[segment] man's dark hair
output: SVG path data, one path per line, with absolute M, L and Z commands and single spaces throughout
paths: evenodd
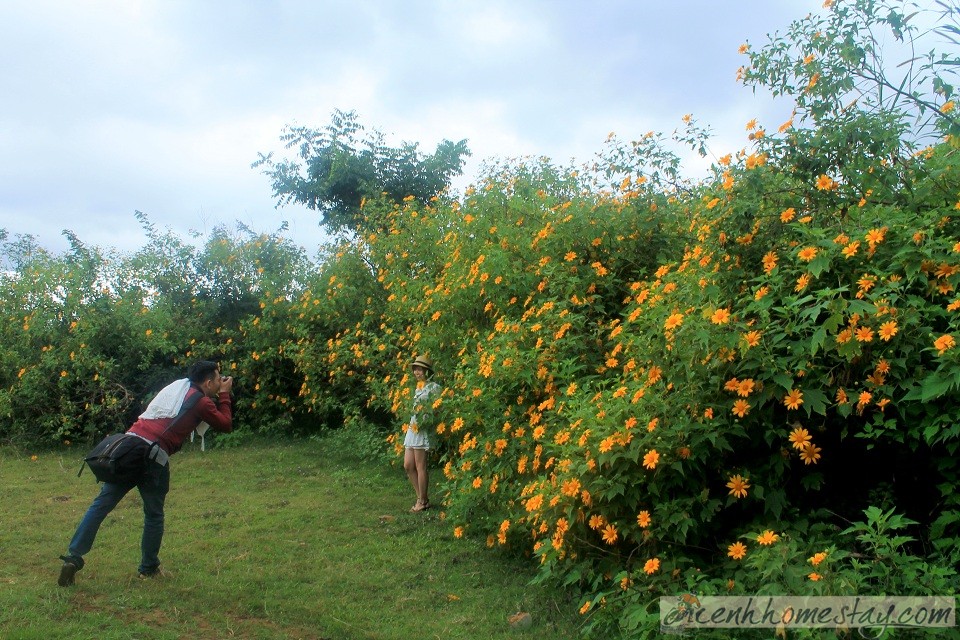
M 203 360 L 195 363 L 189 368 L 187 376 L 191 383 L 199 385 L 212 377 L 219 368 L 218 363 L 211 361 Z

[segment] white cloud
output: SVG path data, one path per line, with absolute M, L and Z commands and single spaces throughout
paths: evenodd
M 717 130 L 716 145 L 734 151 L 746 144 L 743 123 L 752 118 L 780 118 L 783 108 L 734 84 L 740 42 L 754 41 L 819 7 L 822 0 L 744 0 L 735 6 L 705 0 L 652 3 L 629 0 L 523 0 L 466 0 L 274 1 L 103 0 L 72 3 L 49 0 L 8 0 L 0 5 L 0 52 L 5 98 L 0 105 L 0 227 L 15 233 L 32 233 L 54 248 L 66 246 L 58 231 L 70 227 L 87 243 L 136 249 L 142 236 L 133 212 L 140 209 L 157 225 L 181 234 L 239 220 L 257 230 L 272 231 L 286 218 L 293 238 L 310 248 L 323 237 L 316 227 L 317 214 L 294 206 L 275 211 L 268 178 L 250 167 L 258 152 L 283 151 L 279 138 L 285 124 L 324 127 L 334 109 L 357 110 L 363 124 L 381 129 L 391 142 L 418 142 L 428 152 L 442 139 L 468 139 L 473 154 L 463 184 L 473 179 L 481 162 L 489 157 L 552 156 L 559 164 L 590 159 L 611 130 L 628 140 L 652 130 L 670 133 L 688 112 Z

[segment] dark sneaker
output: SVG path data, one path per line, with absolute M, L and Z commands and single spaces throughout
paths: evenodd
M 158 567 L 152 571 L 146 572 L 138 572 L 138 578 L 142 580 L 147 580 L 157 578 L 168 578 L 172 575 L 160 567 Z
M 79 566 L 73 562 L 65 559 L 61 567 L 61 568 L 58 580 L 58 585 L 62 587 L 73 586 L 76 572 L 79 570 Z

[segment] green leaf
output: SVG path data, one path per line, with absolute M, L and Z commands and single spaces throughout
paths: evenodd
M 941 396 L 948 392 L 953 385 L 953 381 L 949 379 L 945 379 L 935 375 L 931 375 L 924 380 L 921 386 L 921 391 L 920 400 L 924 402 Z
M 815 332 L 811 340 L 810 352 L 811 356 L 816 354 L 819 351 L 827 337 L 827 331 L 825 326 L 821 325 Z
M 822 327 L 829 333 L 835 333 L 839 327 L 843 325 L 845 321 L 843 314 L 838 313 L 834 313 L 823 323 Z
M 813 261 L 811 261 L 808 267 L 809 272 L 815 277 L 819 277 L 830 265 L 830 260 L 828 254 L 824 253 L 820 253 Z
M 764 501 L 765 512 L 770 514 L 773 518 L 778 519 L 780 518 L 786 505 L 786 496 L 784 491 L 779 489 L 771 490 Z
M 793 377 L 789 375 L 784 373 L 780 373 L 773 376 L 773 381 L 783 388 L 785 391 L 789 391 L 793 389 L 794 382 Z
M 829 401 L 827 396 L 819 389 L 804 389 L 804 406 L 806 407 L 808 417 L 811 413 L 816 413 L 820 415 L 826 415 L 827 406 Z
M 801 485 L 804 489 L 811 490 L 817 490 L 823 485 L 823 475 L 820 473 L 811 473 L 804 476 L 801 480 Z

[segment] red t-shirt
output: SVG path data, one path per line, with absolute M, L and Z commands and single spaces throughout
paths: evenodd
M 181 416 L 172 429 L 168 429 L 175 418 L 145 419 L 138 419 L 128 431 L 157 443 L 168 454 L 176 453 L 190 434 L 201 422 L 205 422 L 215 431 L 226 433 L 232 432 L 232 402 L 229 392 L 221 392 L 216 402 L 203 394 L 199 387 L 192 384 L 184 399 L 183 406 L 189 406 L 196 394 L 201 394 L 200 399 Z

